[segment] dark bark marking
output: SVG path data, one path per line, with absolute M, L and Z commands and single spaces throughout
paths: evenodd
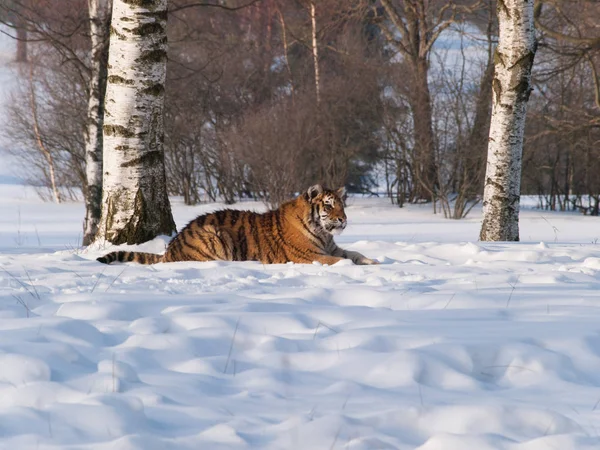
M 156 22 L 152 23 L 145 23 L 142 25 L 131 30 L 130 30 L 132 34 L 139 36 L 146 36 L 150 34 L 160 33 L 164 33 L 165 31 L 164 27 L 159 23 Z
M 129 79 L 126 79 L 120 76 L 116 75 L 111 75 L 107 77 L 108 82 L 112 84 L 133 85 L 134 85 L 134 81 Z
M 121 167 L 125 168 L 137 166 L 139 165 L 144 166 L 152 166 L 158 163 L 161 158 L 162 158 L 162 154 L 158 151 L 150 151 L 139 157 L 133 159 L 122 164 Z
M 117 136 L 125 138 L 131 138 L 135 136 L 135 133 L 125 127 L 118 125 L 109 125 L 105 124 L 103 127 L 104 134 L 108 136 Z
M 166 61 L 167 57 L 166 51 L 162 49 L 157 49 L 153 50 L 147 51 L 141 54 L 139 58 L 136 59 L 136 62 L 141 62 L 160 63 Z
M 154 84 L 140 91 L 144 94 L 155 96 L 158 96 L 163 94 L 165 90 L 163 85 L 161 84 Z

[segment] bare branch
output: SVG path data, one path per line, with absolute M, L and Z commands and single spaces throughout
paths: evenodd
M 540 21 L 540 17 L 542 12 L 542 6 L 549 2 L 542 0 L 538 0 L 535 5 L 534 16 L 535 24 L 537 28 L 545 33 L 552 38 L 570 43 L 576 45 L 581 45 L 585 46 L 587 50 L 591 50 L 600 49 L 600 37 L 590 38 L 578 37 L 562 33 L 558 31 L 549 28 Z
M 382 0 L 382 4 L 391 21 L 394 26 L 402 35 L 402 39 L 410 40 L 410 34 L 405 24 L 400 16 L 391 4 L 389 0 Z M 408 50 L 405 45 L 401 43 L 394 39 L 397 47 L 402 53 L 408 54 Z M 386 26 L 383 24 L 382 28 Z
M 228 7 L 224 5 L 218 4 L 214 4 L 202 2 L 195 3 L 172 7 L 174 8 L 169 8 L 168 12 L 172 13 L 192 8 L 199 7 L 209 7 L 216 8 L 232 12 L 235 11 L 241 10 L 248 7 L 261 2 L 263 0 L 251 0 L 251 1 L 243 5 L 236 7 Z

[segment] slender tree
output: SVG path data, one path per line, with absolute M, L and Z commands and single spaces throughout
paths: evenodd
M 16 62 L 28 62 L 28 47 L 27 43 L 28 37 L 27 26 L 26 22 L 19 9 L 20 4 L 17 3 L 13 6 L 17 7 L 16 14 L 12 15 L 14 16 L 14 25 L 16 33 L 16 56 L 15 58 Z
M 494 58 L 495 72 L 492 83 L 493 99 L 483 206 L 484 217 L 480 235 L 481 241 L 519 241 L 519 209 L 523 139 L 527 105 L 531 90 L 531 71 L 537 47 L 534 26 L 534 0 L 498 0 L 497 11 L 499 30 L 499 39 Z
M 319 62 L 318 41 L 317 32 L 316 11 L 315 0 L 310 0 L 311 33 L 312 51 L 314 69 L 316 101 L 320 103 L 321 94 L 320 77 Z
M 110 15 L 112 0 L 88 0 L 88 5 L 90 25 L 91 49 L 91 62 L 89 83 L 88 112 L 88 122 L 85 139 L 85 149 L 87 190 L 85 198 L 86 214 L 84 225 L 84 232 L 83 245 L 87 245 L 92 242 L 97 231 L 102 208 L 102 157 L 103 139 L 104 99 L 106 88 Z
M 108 72 L 103 131 L 104 146 L 102 215 L 95 241 L 108 241 L 115 244 L 127 243 L 131 244 L 144 242 L 162 234 L 171 234 L 176 230 L 166 189 L 164 162 L 164 137 L 163 116 L 167 53 L 166 23 L 167 19 L 167 0 L 113 0 Z
M 381 5 L 386 21 L 380 22 L 380 26 L 388 41 L 403 58 L 409 69 L 410 76 L 408 98 L 412 113 L 414 146 L 413 157 L 416 194 L 414 199 L 434 200 L 438 175 L 435 158 L 435 139 L 433 125 L 433 111 L 432 98 L 429 86 L 429 58 L 434 44 L 441 34 L 458 20 L 458 15 L 471 11 L 479 7 L 479 0 L 474 0 L 469 6 L 461 5 L 453 0 L 444 1 L 402 0 L 381 0 Z

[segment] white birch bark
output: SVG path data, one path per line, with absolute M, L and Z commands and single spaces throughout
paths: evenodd
M 88 122 L 85 139 L 85 152 L 87 191 L 85 197 L 86 214 L 84 222 L 83 245 L 87 245 L 92 242 L 97 231 L 101 213 L 102 195 L 102 158 L 103 140 L 104 96 L 106 87 L 109 26 L 110 11 L 112 4 L 112 0 L 88 0 L 88 7 L 90 24 L 91 44 L 91 72 L 89 84 L 88 113 Z
M 536 50 L 536 43 L 534 25 L 534 0 L 498 0 L 497 12 L 499 24 L 499 39 L 494 58 L 495 72 L 492 84 L 493 92 L 492 116 L 489 136 L 487 165 L 483 205 L 483 220 L 480 236 L 481 241 L 519 241 L 519 205 L 523 138 L 527 104 L 531 90 L 531 70 Z
M 313 61 L 314 65 L 315 83 L 316 97 L 317 103 L 320 103 L 320 74 L 319 63 L 317 34 L 316 13 L 315 1 L 311 0 L 310 5 L 311 26 L 312 44 Z
M 166 189 L 164 163 L 164 136 L 163 117 L 167 51 L 166 23 L 167 17 L 167 0 L 113 0 L 107 84 L 103 133 L 104 142 L 102 216 L 95 241 L 107 241 L 116 244 L 126 243 L 131 244 L 147 241 L 161 234 L 171 234 L 176 230 Z
M 284 17 L 279 7 L 278 7 L 277 11 L 281 27 L 283 48 L 284 52 L 284 59 L 289 77 L 290 86 L 292 95 L 296 94 L 295 93 L 293 74 L 291 68 L 289 60 L 289 47 L 287 37 L 286 29 L 286 25 Z

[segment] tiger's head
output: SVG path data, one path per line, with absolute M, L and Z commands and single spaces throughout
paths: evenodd
M 342 199 L 345 194 L 345 188 L 334 190 L 326 189 L 318 184 L 310 187 L 304 194 L 304 197 L 310 206 L 310 217 L 309 222 L 312 227 L 314 232 L 325 232 L 334 235 L 338 235 L 345 229 L 347 222 L 347 217 L 344 210 L 344 203 Z

